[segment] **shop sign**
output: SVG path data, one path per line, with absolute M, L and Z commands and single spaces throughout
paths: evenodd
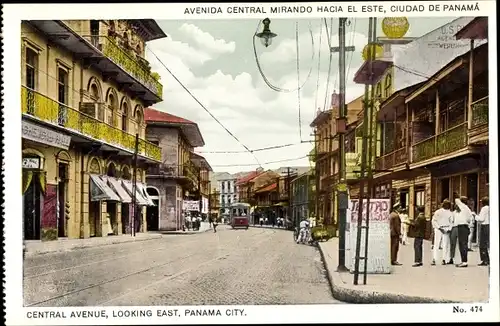
M 56 147 L 67 150 L 69 148 L 71 137 L 44 127 L 40 126 L 24 121 L 22 123 L 22 137 L 36 142 Z
M 199 201 L 188 200 L 184 200 L 183 203 L 183 210 L 188 211 L 199 211 Z
M 22 161 L 22 168 L 25 169 L 40 169 L 41 167 L 41 161 L 39 157 L 30 157 L 28 158 L 23 158 Z

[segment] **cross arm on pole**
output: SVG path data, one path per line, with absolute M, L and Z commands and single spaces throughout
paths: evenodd
M 354 52 L 355 50 L 355 46 L 345 46 L 344 49 L 344 51 L 349 52 Z M 330 51 L 335 53 L 337 52 L 340 52 L 340 47 L 332 47 L 331 46 Z

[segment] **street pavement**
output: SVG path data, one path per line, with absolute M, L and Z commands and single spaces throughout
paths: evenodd
M 354 303 L 410 303 L 443 302 L 488 302 L 489 294 L 489 267 L 477 266 L 479 262 L 479 254 L 477 249 L 468 255 L 469 264 L 468 268 L 458 268 L 453 265 L 441 265 L 431 266 L 432 256 L 430 241 L 424 241 L 424 252 L 423 259 L 425 264 L 421 267 L 412 267 L 414 255 L 413 248 L 413 239 L 410 239 L 409 244 L 399 247 L 398 260 L 403 266 L 393 266 L 391 274 L 367 274 L 367 284 L 363 286 L 363 278 L 360 274 L 359 285 L 353 285 L 353 279 L 354 275 L 348 272 L 341 273 L 337 272 L 338 260 L 338 238 L 334 238 L 326 242 L 320 243 L 320 249 L 323 254 L 333 288 L 334 296 L 343 301 Z M 460 257 L 457 251 L 454 261 L 460 264 Z
M 269 229 L 251 228 L 247 230 L 233 230 L 224 225 L 220 225 L 217 232 L 203 232 L 192 236 L 168 235 L 146 241 L 136 241 L 74 250 L 27 256 L 24 265 L 24 306 L 119 306 L 180 305 L 207 305 L 310 304 L 340 303 L 334 299 L 318 249 L 310 246 L 293 244 L 292 233 Z

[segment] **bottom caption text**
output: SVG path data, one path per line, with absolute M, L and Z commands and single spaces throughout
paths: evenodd
M 154 309 L 129 309 L 95 310 L 53 311 L 43 311 L 39 310 L 35 311 L 28 311 L 25 316 L 29 319 L 60 319 L 89 318 L 97 319 L 120 318 L 133 318 L 156 317 L 162 318 L 181 317 L 216 317 L 220 316 L 233 317 L 244 317 L 246 314 L 244 309 L 164 309 L 156 308 Z

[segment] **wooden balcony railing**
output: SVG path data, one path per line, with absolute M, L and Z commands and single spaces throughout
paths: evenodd
M 45 122 L 62 127 L 75 134 L 83 135 L 119 148 L 134 152 L 135 148 L 135 136 L 110 125 L 93 117 L 87 115 L 79 111 L 64 104 L 60 103 L 22 85 L 21 90 L 21 103 L 22 113 L 26 115 L 33 116 Z M 159 161 L 161 160 L 161 148 L 158 146 L 143 139 L 139 139 L 139 154 L 146 157 Z
M 389 170 L 394 167 L 398 165 L 406 163 L 408 158 L 407 150 L 405 147 L 398 149 L 375 159 L 375 169 L 380 171 L 381 170 Z
M 89 36 L 88 38 L 94 46 L 102 52 L 105 56 L 109 58 L 148 89 L 162 99 L 163 91 L 163 86 L 152 73 L 150 68 L 146 60 L 137 56 L 131 55 L 134 51 L 124 49 L 123 47 L 117 44 L 113 38 L 106 36 Z
M 438 156 L 454 152 L 467 146 L 467 123 L 464 122 L 441 133 L 436 136 L 433 136 L 413 145 L 412 146 L 412 163 L 416 163 Z
M 472 127 L 476 127 L 484 124 L 488 124 L 488 101 L 489 97 L 487 96 L 485 97 L 472 103 L 472 118 L 471 116 L 472 122 L 471 120 Z

